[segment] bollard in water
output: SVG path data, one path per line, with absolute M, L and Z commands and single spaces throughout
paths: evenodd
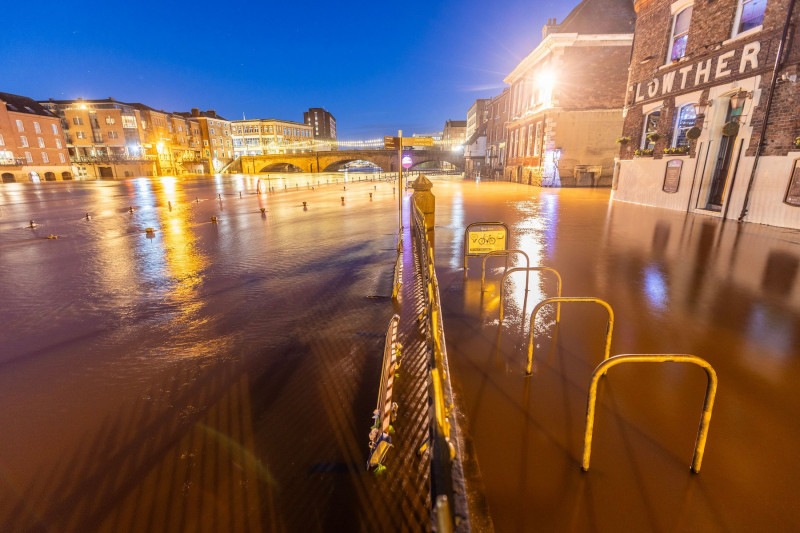
M 168 204 L 169 210 L 172 210 L 172 206 L 171 201 L 168 201 Z
M 343 189 L 344 190 L 346 191 L 346 186 L 344 186 Z
M 345 202 L 345 197 L 341 197 L 341 202 L 343 206 Z
M 373 194 L 374 193 L 369 193 L 370 200 L 372 200 Z
M 196 202 L 199 203 L 199 197 L 196 197 Z
M 150 227 L 149 227 L 145 229 L 146 234 L 153 234 L 154 232 L 154 228 Z
M 377 190 L 377 186 L 374 186 L 374 190 Z
M 241 200 L 242 197 L 242 191 L 239 191 L 239 196 Z
M 217 218 L 216 216 L 212 216 L 211 218 L 211 222 L 213 223 L 217 223 Z
M 266 212 L 266 208 L 262 208 L 264 207 L 260 208 L 261 213 L 263 216 Z
M 85 218 L 88 220 L 90 220 L 90 214 L 88 212 L 85 214 Z
M 218 199 L 222 200 L 221 199 L 221 193 L 218 194 Z
M 31 228 L 35 228 L 35 224 L 34 220 L 30 220 L 29 226 L 27 227 Z
M 305 202 L 302 202 L 303 207 L 306 208 L 307 206 L 307 202 L 303 201 Z
M 132 206 L 130 207 L 129 208 L 129 212 L 132 213 L 134 212 L 134 210 Z

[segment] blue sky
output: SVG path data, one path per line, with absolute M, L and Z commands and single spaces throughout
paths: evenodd
M 302 113 L 310 107 L 325 107 L 335 116 L 340 139 L 366 139 L 390 135 L 403 128 L 404 133 L 440 131 L 446 119 L 464 120 L 472 101 L 500 94 L 505 75 L 541 41 L 541 28 L 548 18 L 563 19 L 579 0 L 571 2 L 510 0 L 496 3 L 483 1 L 323 2 L 158 2 L 147 0 L 123 4 L 91 0 L 73 5 L 46 1 L 37 3 L 35 16 L 16 16 L 0 35 L 0 69 L 3 73 L 0 90 L 39 99 L 106 98 L 142 103 L 168 111 L 185 111 L 191 108 L 214 109 L 227 119 L 272 118 L 302 121 Z

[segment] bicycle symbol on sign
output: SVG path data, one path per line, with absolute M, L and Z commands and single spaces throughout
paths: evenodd
M 480 237 L 478 241 L 478 244 L 483 245 L 488 243 L 488 244 L 492 245 L 496 243 L 496 241 L 495 237 L 491 236 L 487 238 L 481 237 Z

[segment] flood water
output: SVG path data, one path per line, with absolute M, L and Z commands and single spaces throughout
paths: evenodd
M 0 201 L 0 531 L 389 531 L 392 526 L 376 526 L 397 504 L 380 501 L 380 481 L 363 471 L 379 376 L 385 327 L 395 310 L 390 300 L 397 228 L 397 198 L 386 182 L 330 183 L 341 175 L 274 176 L 269 194 L 256 195 L 256 176 L 218 176 L 2 185 Z M 800 363 L 800 233 L 612 202 L 608 190 L 548 190 L 513 184 L 433 178 L 437 205 L 435 243 L 447 345 L 461 429 L 469 441 L 466 470 L 481 472 L 472 485 L 485 492 L 485 504 L 497 531 L 796 531 L 800 487 L 795 460 L 800 439 Z M 485 293 L 480 288 L 481 259 L 470 259 L 467 279 L 462 271 L 464 227 L 471 222 L 497 220 L 510 224 L 510 246 L 526 251 L 534 264 L 559 270 L 565 296 L 593 296 L 608 301 L 616 315 L 610 353 L 691 353 L 711 362 L 720 379 L 701 473 L 689 471 L 707 380 L 701 368 L 675 364 L 616 366 L 601 380 L 590 471 L 580 471 L 587 391 L 592 370 L 602 360 L 607 314 L 598 306 L 565 303 L 557 328 L 553 308 L 542 309 L 537 325 L 532 377 L 525 377 L 528 322 L 535 303 L 556 293 L 552 277 L 531 275 L 528 293 L 520 273 L 509 279 L 505 324 L 498 322 L 500 257 L 489 260 Z
M 397 202 L 392 183 L 357 181 L 344 190 L 341 174 L 272 176 L 269 194 L 257 195 L 257 176 L 213 176 L 3 185 L 0 194 L 0 531 L 242 531 L 359 530 L 375 514 L 373 475 L 364 473 L 386 328 L 394 310 L 391 299 L 397 228 Z
M 488 510 L 497 531 L 799 531 L 800 481 L 795 461 L 800 440 L 800 278 L 800 232 L 733 222 L 609 201 L 610 190 L 542 189 L 507 183 L 434 180 L 436 200 L 436 264 L 443 304 L 448 357 L 464 434 L 482 475 Z M 531 311 L 540 300 L 557 295 L 553 274 L 532 274 L 526 300 L 524 274 L 513 274 L 508 282 L 504 326 L 499 326 L 499 287 L 504 259 L 489 258 L 485 292 L 481 292 L 481 258 L 470 258 L 467 280 L 462 269 L 464 229 L 470 222 L 502 221 L 510 225 L 510 247 L 525 250 L 534 266 L 550 266 L 563 276 L 563 296 L 597 297 L 608 302 L 616 315 L 610 353 L 694 354 L 712 363 L 720 380 L 700 474 L 689 473 L 707 382 L 701 367 L 675 363 L 618 365 L 600 380 L 590 470 L 581 471 L 588 388 L 594 367 L 602 361 L 608 314 L 601 306 L 586 303 L 564 304 L 557 328 L 553 306 L 542 309 L 536 323 L 532 376 L 525 377 Z M 510 264 L 524 267 L 524 260 L 514 255 Z

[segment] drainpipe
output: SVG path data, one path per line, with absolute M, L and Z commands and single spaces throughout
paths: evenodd
M 796 0 L 790 0 L 787 15 L 778 49 L 766 102 L 763 122 L 761 128 L 759 140 L 756 150 L 754 161 L 746 192 L 742 209 L 738 221 L 743 222 L 748 212 L 750 197 L 756 174 L 760 157 L 764 147 L 766 131 L 779 70 L 782 63 L 782 58 L 787 39 L 789 29 L 794 6 Z

